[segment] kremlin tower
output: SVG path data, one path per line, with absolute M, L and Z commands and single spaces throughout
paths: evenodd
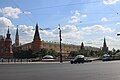
M 84 44 L 82 41 L 80 48 L 82 50 L 84 50 L 85 49 Z
M 32 50 L 35 52 L 40 51 L 41 47 L 41 40 L 39 35 L 39 31 L 38 27 L 39 27 L 37 23 L 36 25 L 34 37 L 32 44 Z
M 9 27 L 6 35 L 6 38 L 5 38 L 1 36 L 0 43 L 1 44 L 0 47 L 0 57 L 3 58 L 12 58 L 13 56 L 12 45 L 12 41 L 10 37 L 11 33 L 10 35 L 9 29 Z
M 102 51 L 106 53 L 108 52 L 108 48 L 106 43 L 106 39 L 104 37 L 104 43 L 103 44 Z
M 15 47 L 19 47 L 19 38 L 18 29 L 18 25 L 17 28 L 15 38 Z

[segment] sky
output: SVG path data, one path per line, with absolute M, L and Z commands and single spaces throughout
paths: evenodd
M 6 33 L 9 25 L 9 27 L 10 31 L 12 40 L 14 44 L 15 36 L 15 34 L 17 26 L 17 24 L 19 29 L 20 43 L 23 44 L 31 42 L 32 42 L 34 34 L 35 25 L 38 23 L 39 24 L 39 28 L 41 28 L 44 30 L 40 30 L 40 36 L 42 40 L 52 42 L 59 42 L 59 34 L 58 25 L 59 23 L 62 31 L 62 43 L 80 45 L 83 41 L 85 46 L 91 46 L 100 48 L 103 46 L 103 42 L 104 36 L 106 39 L 106 43 L 110 50 L 114 48 L 116 49 L 120 49 L 120 36 L 117 36 L 118 33 L 120 33 L 120 0 L 0 0 L 0 35 L 6 36 Z M 46 28 L 50 28 L 47 31 Z

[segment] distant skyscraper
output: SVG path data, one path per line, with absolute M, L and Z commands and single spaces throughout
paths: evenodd
M 39 51 L 40 51 L 41 47 L 41 41 L 39 33 L 39 28 L 37 27 L 39 27 L 37 23 L 36 25 L 34 37 L 32 44 L 32 49 L 34 52 Z
M 103 52 L 108 52 L 108 48 L 106 43 L 106 39 L 104 37 L 104 41 L 102 49 Z

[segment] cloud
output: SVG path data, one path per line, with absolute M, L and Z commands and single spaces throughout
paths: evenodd
M 115 31 L 110 28 L 106 27 L 105 27 L 101 25 L 92 25 L 94 26 L 86 27 L 85 27 L 81 29 L 85 32 L 87 32 L 91 33 L 96 32 L 109 33 Z
M 81 41 L 83 33 L 82 35 L 82 31 L 81 31 L 74 25 L 65 25 L 62 27 L 61 28 L 62 33 L 61 31 L 62 38 L 62 42 L 65 43 L 71 43 L 75 44 L 76 43 L 77 44 Z M 51 41 L 59 42 L 59 32 L 58 28 L 56 28 L 50 31 L 45 31 L 47 30 L 40 31 L 41 37 L 42 38 L 44 39 L 42 40 Z M 74 41 L 72 40 L 75 39 Z
M 110 50 L 114 49 L 112 48 L 119 49 L 120 44 L 117 43 L 119 43 L 119 39 L 116 37 L 109 36 L 105 36 L 107 46 L 109 49 Z M 98 47 L 103 47 L 104 37 L 104 36 L 96 38 L 95 39 L 91 41 L 91 46 Z
M 9 27 L 7 26 L 12 27 L 14 26 L 10 19 L 9 19 L 5 17 L 0 17 L 0 24 L 5 27 Z M 0 25 L 0 27 L 1 27 L 1 26 Z
M 11 37 L 13 43 L 14 41 L 14 39 L 15 35 L 14 37 L 16 28 L 14 25 L 11 20 L 5 17 L 0 17 L 0 35 L 6 36 L 7 30 L 8 30 L 8 26 L 9 26 Z
M 63 33 L 76 32 L 78 31 L 77 27 L 74 25 L 64 25 L 66 26 L 62 27 L 62 31 Z
M 71 12 L 74 14 L 70 17 L 69 23 L 72 23 L 73 24 L 78 22 L 83 19 L 87 17 L 87 15 L 83 14 L 81 14 L 77 9 L 75 12 Z
M 35 27 L 31 26 L 24 25 L 20 25 L 18 26 L 19 30 L 20 42 L 20 43 L 24 44 L 25 43 L 32 42 L 34 34 L 34 30 L 32 29 Z
M 0 11 L 3 15 L 5 17 L 15 18 L 19 18 L 19 16 L 17 16 L 23 12 L 18 8 L 8 7 L 4 7 L 6 8 L 1 8 Z
M 109 5 L 117 3 L 119 0 L 103 0 L 103 3 Z
M 61 27 L 62 33 L 62 43 L 76 44 L 78 45 L 83 41 L 87 41 L 86 37 L 90 38 L 91 39 L 94 37 L 86 35 L 86 33 L 89 33 L 94 35 L 92 36 L 97 35 L 94 33 L 98 33 L 102 34 L 106 33 L 110 33 L 114 32 L 114 30 L 108 27 L 107 27 L 100 25 L 96 25 L 84 27 L 82 26 L 78 28 L 75 24 L 70 24 L 72 23 L 76 23 L 83 19 L 87 17 L 87 15 L 84 15 L 80 13 L 80 12 L 76 10 L 72 16 L 70 17 L 70 21 L 73 21 L 69 24 L 64 25 Z M 18 26 L 19 29 L 20 43 L 24 44 L 27 43 L 32 42 L 35 30 L 34 32 L 33 28 L 36 26 L 24 25 L 26 24 L 22 24 Z M 59 42 L 59 32 L 58 28 L 56 28 L 52 30 L 45 30 L 41 31 L 40 29 L 40 36 L 42 40 L 48 41 L 52 41 Z M 10 29 L 11 37 L 14 43 L 15 34 L 16 30 L 16 28 L 10 19 L 9 19 L 5 17 L 0 17 L 0 27 L 1 29 L 2 26 L 3 30 L 0 29 L 0 33 L 3 33 L 1 32 L 5 30 L 3 29 L 6 29 L 5 32 L 6 34 L 7 27 L 8 26 L 10 26 Z M 102 46 L 103 41 L 98 40 L 98 42 L 95 36 L 94 39 L 91 41 L 95 41 L 92 43 L 96 43 L 91 45 L 92 46 L 98 47 Z M 115 44 L 113 43 L 118 44 L 114 41 L 118 41 L 116 39 L 111 41 L 111 43 L 110 43 L 110 39 L 107 36 L 107 43 L 108 45 L 111 44 Z M 105 21 L 105 17 L 104 20 L 102 21 Z M 103 36 L 102 39 L 104 38 Z M 99 42 L 99 46 L 98 44 Z M 114 47 L 113 45 L 112 47 Z M 109 39 L 109 42 L 108 40 Z
M 74 25 L 66 25 L 61 28 L 62 32 L 64 38 L 75 39 L 79 39 L 81 37 L 82 33 L 83 32 L 79 32 L 81 31 Z
M 94 28 L 93 26 L 89 28 L 84 27 L 84 30 L 83 28 L 79 29 L 78 28 L 77 26 L 73 25 L 63 25 L 65 26 L 61 27 L 62 33 L 62 43 L 75 44 L 79 45 L 86 35 L 85 33 L 87 33 L 84 31 L 88 30 L 87 31 L 91 30 L 96 32 L 97 31 L 103 32 L 107 30 L 111 32 L 111 29 L 109 29 L 105 27 L 104 28 L 102 27 L 99 28 L 97 24 Z M 34 32 L 33 28 L 34 28 L 33 26 L 23 25 L 19 25 L 18 27 L 19 29 L 20 43 L 24 44 L 27 43 L 32 42 L 35 30 Z M 58 28 L 56 28 L 50 31 L 45 30 L 41 31 L 40 29 L 40 36 L 42 40 L 48 41 L 59 42 L 59 32 Z M 92 42 L 91 46 L 98 47 L 102 46 L 103 41 L 100 39 L 104 39 L 102 38 L 98 39 L 94 38 L 96 39 L 92 40 Z M 15 26 L 13 30 L 12 26 L 10 29 L 11 37 L 13 41 L 14 44 L 15 33 L 16 31 L 16 27 Z M 116 40 L 111 40 L 112 43 L 110 43 L 110 37 L 108 41 L 108 37 L 105 38 L 107 38 L 107 42 L 108 46 L 115 47 L 108 44 L 112 44 L 113 45 Z M 85 43 L 85 46 L 89 46 L 91 45 L 86 45 Z M 13 26 L 12 22 L 11 23 Z M 86 41 L 85 39 L 84 42 Z M 3 28 L 5 28 L 4 26 Z M 89 38 L 91 38 L 90 36 Z M 111 39 L 113 39 L 112 37 Z M 9 19 L 8 20 L 9 22 Z
M 103 22 L 105 22 L 110 21 L 105 17 L 101 18 L 102 23 Z
M 11 22 L 11 20 L 5 17 L 0 17 L 0 35 L 4 35 L 5 36 L 7 32 L 8 28 L 8 26 L 9 26 L 11 37 L 13 43 L 14 43 L 16 30 L 16 26 Z M 31 42 L 33 38 L 34 33 L 33 28 L 32 26 L 23 25 L 19 25 L 18 27 L 19 29 L 20 43 L 24 44 L 25 43 Z
M 120 22 L 117 22 L 116 25 L 120 25 Z

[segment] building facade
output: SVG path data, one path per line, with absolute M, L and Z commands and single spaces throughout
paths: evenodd
M 41 48 L 41 39 L 39 33 L 38 24 L 36 24 L 35 32 L 33 40 L 31 44 L 32 44 L 31 48 L 33 49 L 30 49 L 34 52 L 36 52 L 40 50 Z
M 39 36 L 38 24 L 36 24 L 35 32 L 34 37 L 32 42 L 25 44 L 19 46 L 19 49 L 24 50 L 29 50 L 29 49 L 33 51 L 33 52 L 37 52 L 41 50 L 43 48 L 50 50 L 52 50 L 50 49 L 57 51 L 55 52 L 60 52 L 60 47 L 59 43 L 53 42 L 51 42 L 41 41 L 40 34 Z M 71 51 L 77 51 L 81 49 L 81 48 L 84 49 L 85 49 L 83 42 L 82 43 L 81 45 L 83 46 L 77 45 L 67 44 L 63 44 L 62 42 L 62 55 L 64 56 L 68 56 Z M 96 49 L 92 49 L 96 51 L 96 50 L 100 50 L 98 49 L 94 48 Z M 17 31 L 19 30 L 15 31 L 18 33 Z M 16 42 L 15 44 L 17 44 Z
M 12 41 L 10 37 L 11 33 L 10 35 L 9 29 L 9 27 L 6 35 L 6 38 L 5 38 L 2 36 L 0 36 L 0 58 L 12 58 L 13 56 L 12 45 Z

